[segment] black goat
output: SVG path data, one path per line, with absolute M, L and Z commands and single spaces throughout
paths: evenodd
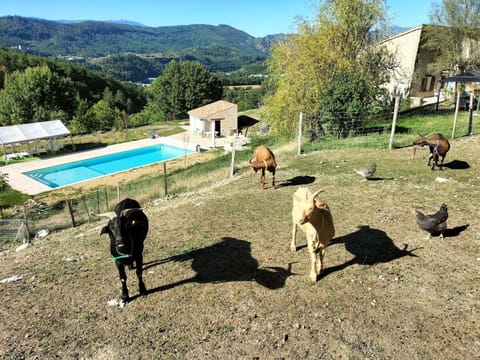
M 108 225 L 102 228 L 100 235 L 107 233 L 110 238 L 110 251 L 118 270 L 122 286 L 122 301 L 126 303 L 129 299 L 129 295 L 126 283 L 127 279 L 125 271 L 125 264 L 131 268 L 135 267 L 139 285 L 139 291 L 141 295 L 146 295 L 147 291 L 142 278 L 143 264 L 143 253 L 144 241 L 148 232 L 148 219 L 142 210 L 139 203 L 135 200 L 127 198 L 117 204 L 115 208 L 115 212 L 104 214 L 110 217 Z

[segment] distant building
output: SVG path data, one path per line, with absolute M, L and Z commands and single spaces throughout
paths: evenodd
M 390 94 L 399 93 L 405 98 L 409 97 L 412 106 L 418 106 L 423 104 L 427 98 L 431 98 L 437 95 L 440 90 L 441 85 L 440 80 L 450 75 L 445 69 L 435 68 L 433 65 L 435 61 L 436 54 L 424 46 L 425 40 L 425 28 L 430 25 L 420 25 L 390 37 L 379 43 L 386 46 L 389 51 L 393 53 L 398 63 L 398 67 L 391 75 L 390 82 L 385 85 Z M 438 32 L 443 29 L 438 27 Z M 449 29 L 443 28 L 444 31 Z
M 428 65 L 433 62 L 435 55 L 431 52 L 422 47 L 422 37 L 424 34 L 424 25 L 420 25 L 395 35 L 381 42 L 395 57 L 398 67 L 391 75 L 390 82 L 385 86 L 391 95 L 396 91 L 404 97 L 410 98 L 413 106 L 422 104 L 422 98 L 433 97 L 438 89 L 438 81 L 441 76 L 441 72 L 429 70 Z
M 223 100 L 220 100 L 209 104 L 189 111 L 189 129 L 192 133 L 206 137 L 214 136 L 219 137 L 232 136 L 238 129 L 237 105 Z

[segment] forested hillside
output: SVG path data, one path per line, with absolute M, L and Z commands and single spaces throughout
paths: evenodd
M 157 28 L 100 22 L 64 23 L 11 16 L 0 18 L 0 124 L 5 125 L 28 122 L 48 120 L 52 118 L 61 119 L 77 134 L 148 123 L 155 119 L 167 119 L 184 116 L 187 110 L 221 98 L 237 102 L 241 109 L 255 107 L 261 102 L 262 91 L 246 89 L 223 91 L 222 85 L 245 85 L 260 84 L 266 72 L 265 60 L 268 52 L 264 50 L 276 37 L 268 37 L 260 41 L 243 32 L 225 25 L 218 26 L 198 25 Z M 187 101 L 183 101 L 184 94 L 177 94 L 175 105 L 161 100 L 168 94 L 170 87 L 156 91 L 138 86 L 135 82 L 148 82 L 155 77 L 160 83 L 171 80 L 180 81 L 182 88 L 188 87 L 194 75 L 202 74 L 201 78 L 195 78 L 194 84 L 204 83 L 208 90 L 197 92 Z M 170 64 L 171 74 L 160 79 Z
M 124 81 L 145 82 L 149 78 L 154 78 L 163 72 L 165 66 L 172 60 L 183 61 L 197 61 L 201 63 L 210 71 L 216 73 L 231 73 L 243 68 L 249 69 L 251 64 L 264 63 L 264 56 L 250 56 L 246 55 L 239 49 L 229 47 L 210 46 L 191 49 L 187 49 L 173 53 L 161 54 L 116 54 L 100 58 L 89 59 L 86 63 L 87 67 L 91 69 L 104 72 L 116 78 Z M 249 84 L 258 83 L 258 79 L 250 78 Z M 262 66 L 263 72 L 260 74 L 265 74 L 266 66 Z
M 230 47 L 242 50 L 244 54 L 257 56 L 264 53 L 259 41 L 246 33 L 226 25 L 213 26 L 209 25 L 196 25 L 153 27 L 135 26 L 94 21 L 89 21 L 77 23 L 62 23 L 51 21 L 14 16 L 0 17 L 0 44 L 7 47 L 20 47 L 29 52 L 48 56 L 61 55 L 68 56 L 97 57 L 126 52 L 142 54 L 175 51 L 206 46 L 217 46 Z
M 0 17 L 0 46 L 16 49 L 31 54 L 52 57 L 73 62 L 78 62 L 90 69 L 101 71 L 123 81 L 145 82 L 149 78 L 153 78 L 159 76 L 167 63 L 174 59 L 180 61 L 200 61 L 210 72 L 231 72 L 253 63 L 263 62 L 267 57 L 271 44 L 286 35 L 272 35 L 262 38 L 257 38 L 227 25 L 191 25 L 156 27 L 148 27 L 107 22 L 89 21 L 66 23 L 14 16 Z
M 6 76 L 16 77 L 20 74 L 25 74 L 28 69 L 48 68 L 48 80 L 53 76 L 61 82 L 49 88 L 50 94 L 45 94 L 45 104 L 63 113 L 66 118 L 72 118 L 79 109 L 79 98 L 86 102 L 89 106 L 104 98 L 106 91 L 118 100 L 112 100 L 119 109 L 129 113 L 135 113 L 141 110 L 146 102 L 145 95 L 141 87 L 133 84 L 119 81 L 107 75 L 89 70 L 82 66 L 43 57 L 30 55 L 17 51 L 0 47 L 0 93 L 4 88 L 4 81 Z M 25 91 L 27 84 L 31 84 L 38 94 L 39 87 L 33 84 L 40 79 L 26 75 L 24 86 L 17 91 Z M 3 114 L 5 119 L 1 121 L 2 125 L 8 125 L 10 120 L 16 123 L 13 114 Z M 54 99 L 61 93 L 63 100 L 56 105 Z M 32 109 L 40 104 L 27 103 L 23 105 Z M 6 93 L 2 93 L 4 98 L 0 99 L 0 104 L 7 102 Z M 13 98 L 19 98 L 15 94 L 15 90 L 11 89 L 9 93 Z

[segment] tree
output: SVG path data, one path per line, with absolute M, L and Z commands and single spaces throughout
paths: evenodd
M 161 76 L 154 80 L 149 90 L 150 96 L 149 102 L 157 103 L 169 119 L 175 119 L 179 116 L 184 116 L 187 111 L 202 105 L 221 99 L 223 92 L 222 84 L 217 77 L 209 73 L 207 69 L 199 62 L 181 61 L 182 62 L 171 61 L 166 67 Z M 155 108 L 155 106 L 151 106 L 150 109 Z
M 77 107 L 74 115 L 72 119 L 69 124 L 70 130 L 74 133 L 80 134 L 85 133 L 92 132 L 96 130 L 95 117 L 91 110 L 87 100 L 81 99 L 78 95 L 76 98 Z
M 327 130 L 331 134 L 339 138 L 344 138 L 355 133 L 364 118 L 366 113 L 371 113 L 378 108 L 381 91 L 379 87 L 370 86 L 365 78 L 358 72 L 353 69 L 340 70 L 326 86 L 320 96 L 322 113 L 317 123 L 312 124 L 317 133 Z M 325 130 L 321 124 L 326 123 L 328 128 Z
M 77 92 L 72 81 L 68 78 L 62 77 L 53 72 L 46 66 L 39 66 L 37 67 L 30 67 L 23 71 L 17 71 L 6 74 L 4 87 L 0 92 L 0 124 L 6 125 L 50 120 L 61 112 L 68 114 L 72 114 L 74 109 L 75 99 Z
M 432 5 L 432 10 L 430 15 L 430 19 L 433 26 L 426 27 L 426 47 L 436 51 L 438 55 L 436 65 L 441 68 L 450 70 L 458 74 L 474 68 L 480 64 L 480 53 L 479 49 L 480 29 L 480 1 L 476 0 L 442 0 L 441 3 L 435 2 Z
M 264 95 L 264 91 L 263 88 L 239 87 L 235 87 L 231 89 L 225 89 L 224 98 L 227 101 L 238 104 L 238 111 L 244 111 L 252 109 L 258 108 L 261 102 Z
M 90 130 L 104 130 L 102 131 L 110 130 L 114 127 L 117 122 L 118 113 L 113 109 L 109 105 L 106 101 L 102 99 L 92 106 L 92 113 L 94 117 L 95 121 L 95 126 Z
M 102 98 L 108 105 L 110 107 L 113 109 L 115 106 L 115 101 L 114 96 L 112 90 L 108 87 L 106 87 L 103 92 L 103 94 Z
M 120 90 L 116 90 L 114 98 L 115 106 L 116 107 L 120 109 L 125 110 L 127 109 L 127 105 L 124 93 Z
M 322 94 L 325 88 L 339 73 L 346 71 L 358 74 L 369 87 L 379 87 L 384 83 L 393 64 L 391 55 L 381 45 L 372 46 L 380 39 L 385 27 L 385 8 L 383 0 L 325 0 L 320 2 L 316 19 L 311 22 L 303 21 L 298 27 L 298 33 L 289 37 L 284 41 L 273 47 L 268 65 L 268 72 L 266 106 L 266 118 L 277 131 L 286 134 L 295 134 L 299 112 L 314 115 L 319 113 L 322 107 Z M 350 99 L 344 99 L 347 103 Z

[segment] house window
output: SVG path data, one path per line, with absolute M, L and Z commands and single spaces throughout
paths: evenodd
M 421 91 L 431 91 L 434 89 L 435 81 L 435 76 L 426 76 L 422 79 L 421 86 Z

